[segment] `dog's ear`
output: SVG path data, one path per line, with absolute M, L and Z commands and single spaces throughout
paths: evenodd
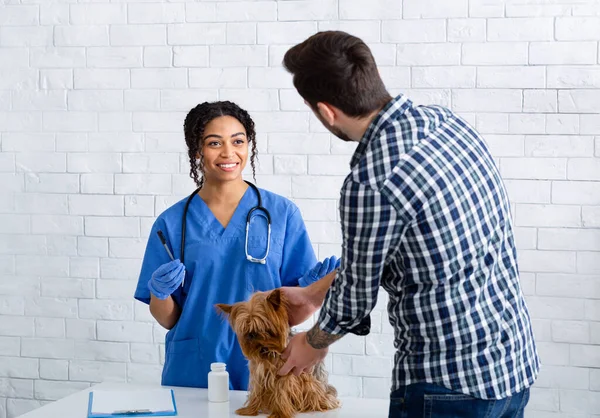
M 271 304 L 275 311 L 276 311 L 280 308 L 281 304 L 282 295 L 281 294 L 281 290 L 279 289 L 274 289 L 269 295 L 267 298 L 267 302 Z
M 228 315 L 231 313 L 233 307 L 232 305 L 224 304 L 216 304 L 215 306 L 218 312 L 219 311 L 220 311 L 225 314 Z

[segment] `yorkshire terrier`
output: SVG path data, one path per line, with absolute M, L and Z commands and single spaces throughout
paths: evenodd
M 340 404 L 337 398 L 337 390 L 327 383 L 327 375 L 322 361 L 310 371 L 297 376 L 292 373 L 281 377 L 278 372 L 285 362 L 280 358 L 292 334 L 289 326 L 286 299 L 279 288 L 269 292 L 257 292 L 247 302 L 239 302 L 232 305 L 216 304 L 217 308 L 228 316 L 229 322 L 237 337 L 243 353 L 249 362 L 250 378 L 248 399 L 242 408 L 236 410 L 236 414 L 246 416 L 254 416 L 260 413 L 270 414 L 267 418 L 293 418 L 296 413 L 309 412 L 322 412 L 338 408 Z

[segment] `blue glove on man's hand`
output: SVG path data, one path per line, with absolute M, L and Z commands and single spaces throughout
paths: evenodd
M 335 257 L 336 256 L 331 256 L 318 263 L 301 278 L 299 280 L 299 284 L 301 287 L 305 287 L 319 280 L 331 272 L 340 267 L 341 260 Z
M 181 263 L 179 259 L 176 259 L 160 266 L 152 275 L 152 276 L 148 283 L 148 288 L 153 295 L 159 299 L 164 300 L 176 290 L 181 284 L 185 276 L 185 266 Z

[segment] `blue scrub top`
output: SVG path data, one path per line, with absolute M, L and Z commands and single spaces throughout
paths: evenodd
M 162 385 L 206 388 L 211 362 L 225 362 L 230 376 L 230 390 L 247 390 L 249 379 L 248 363 L 242 353 L 235 335 L 224 316 L 216 311 L 215 303 L 231 304 L 248 299 L 254 291 L 265 291 L 284 286 L 297 286 L 299 280 L 317 261 L 304 223 L 296 204 L 281 196 L 259 188 L 263 205 L 271 214 L 271 244 L 265 265 L 246 260 L 244 246 L 247 213 L 258 203 L 255 191 L 248 187 L 226 228 L 221 225 L 200 196 L 195 196 L 189 206 L 187 215 L 185 261 L 186 274 L 183 290 L 180 286 L 172 295 L 182 310 L 178 323 L 166 334 L 165 348 L 166 354 L 162 377 Z M 159 228 L 164 234 L 174 257 L 180 259 L 181 225 L 186 198 L 166 210 L 156 219 L 149 237 L 134 298 L 149 305 L 150 295 L 147 285 L 155 269 L 171 260 L 156 233 Z M 253 211 L 248 238 L 248 253 L 256 258 L 263 258 L 267 243 L 267 223 L 262 211 Z

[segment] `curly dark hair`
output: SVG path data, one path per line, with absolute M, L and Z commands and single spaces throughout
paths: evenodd
M 203 169 L 203 156 L 201 152 L 202 146 L 202 138 L 206 125 L 214 119 L 223 116 L 230 116 L 236 118 L 245 128 L 248 142 L 251 147 L 251 156 L 250 161 L 254 180 L 256 181 L 255 172 L 255 161 L 257 158 L 256 135 L 254 123 L 248 112 L 241 108 L 236 104 L 229 101 L 220 101 L 216 102 L 205 102 L 198 105 L 189 111 L 184 122 L 184 133 L 187 146 L 190 165 L 190 176 L 199 188 L 204 184 Z M 200 158 L 198 162 L 197 157 L 198 154 Z

